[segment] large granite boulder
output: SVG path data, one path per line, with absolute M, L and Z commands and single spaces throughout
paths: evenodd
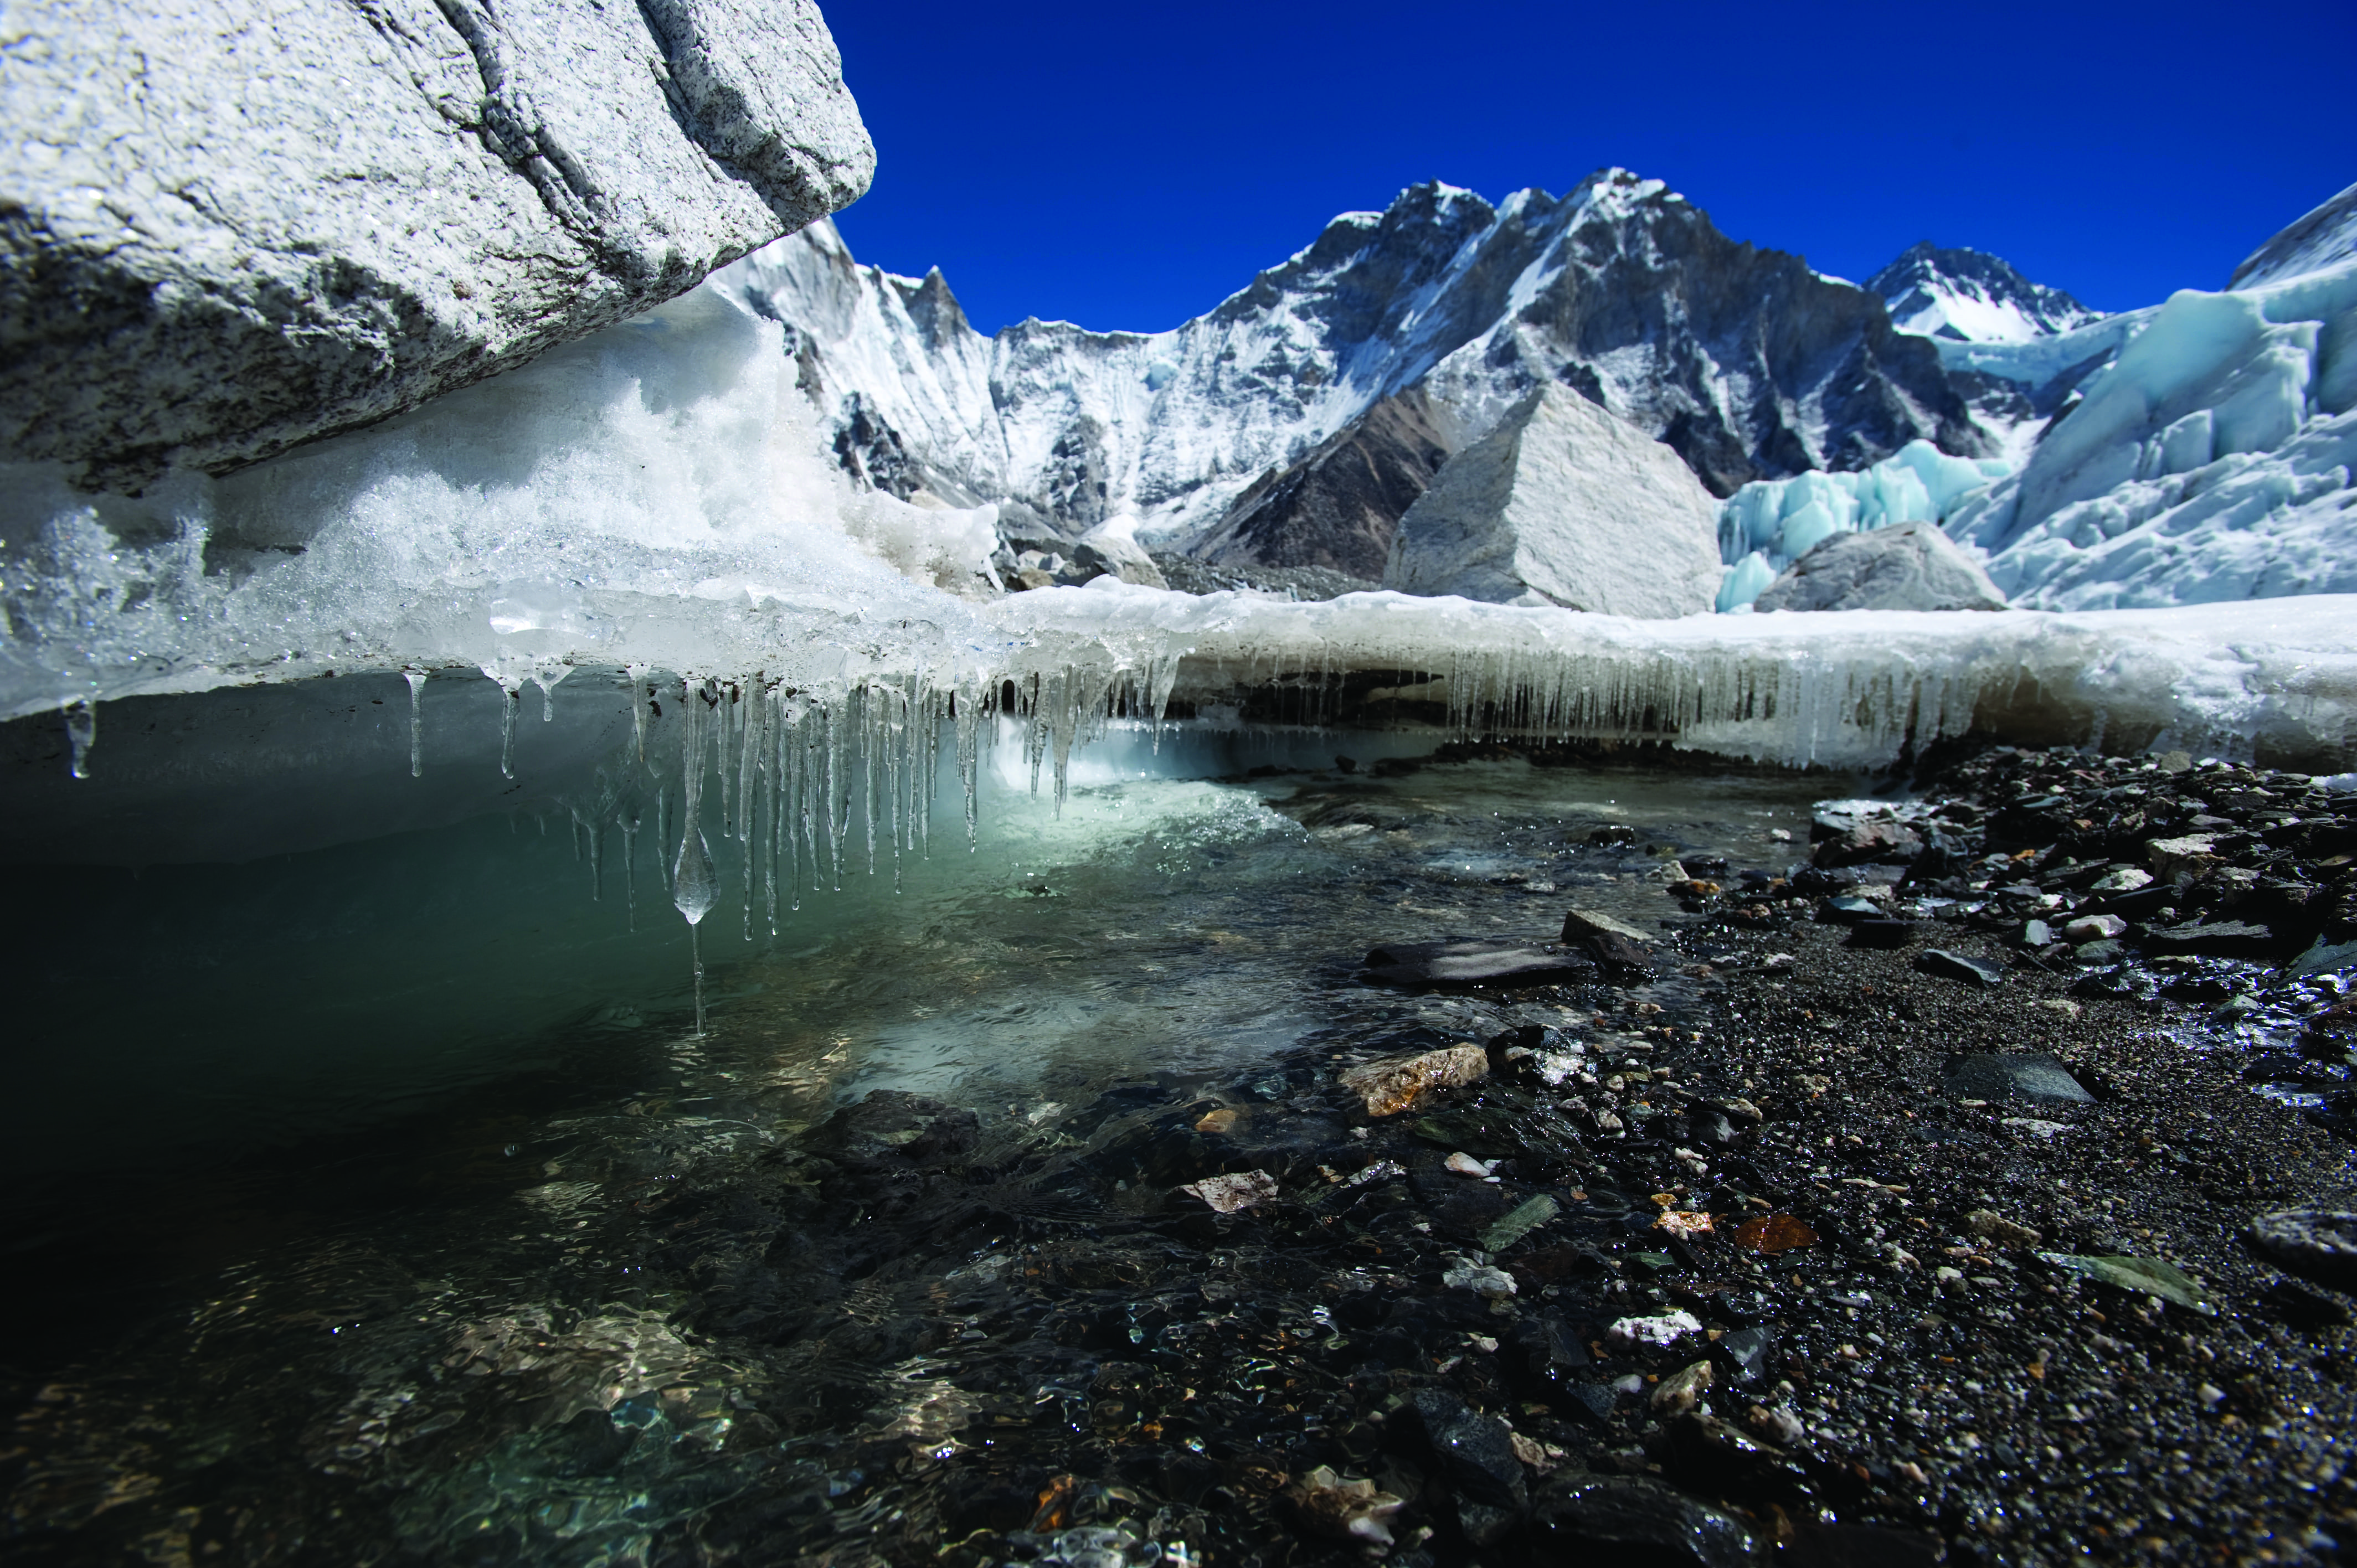
M 812 0 L 233 0 L 161 9 L 118 0 L 34 0 L 9 10 L 0 83 L 0 460 L 63 462 L 83 485 L 135 489 L 174 462 L 222 473 L 310 438 L 394 413 L 683 293 L 716 267 L 856 199 L 873 176 L 874 155 L 824 24 Z
M 1809 550 L 1758 596 L 1755 609 L 1816 611 L 1857 609 L 1936 610 L 1997 610 L 2008 603 L 1986 573 L 1933 523 L 1914 521 L 1872 531 L 1837 533 Z
M 1383 581 L 1388 589 L 1499 603 L 1555 606 L 1634 617 L 1670 618 L 1711 609 L 1721 574 L 1717 544 L 1717 503 L 1674 451 L 1577 392 L 1552 381 L 1518 403 L 1491 433 L 1450 459 L 1401 519 Z

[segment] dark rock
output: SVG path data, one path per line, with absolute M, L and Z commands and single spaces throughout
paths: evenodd
M 1823 900 L 1818 908 L 1816 917 L 1819 922 L 1854 924 L 1868 919 L 1888 918 L 1886 906 L 1878 901 L 1855 895 L 1837 895 Z
M 1798 1504 L 1805 1493 L 1807 1477 L 1803 1467 L 1791 1454 L 1709 1414 L 1695 1411 L 1678 1417 L 1648 1442 L 1647 1451 L 1667 1476 L 1709 1494 L 1755 1507 Z
M 1803 1523 L 1776 1556 L 1781 1568 L 1932 1568 L 1947 1560 L 1946 1544 L 1935 1537 L 1917 1532 L 1867 1525 L 1832 1525 Z
M 1768 1352 L 1773 1342 L 1773 1333 L 1763 1327 L 1754 1326 L 1738 1330 L 1723 1337 L 1714 1348 L 1735 1381 L 1743 1382 L 1756 1380 L 1766 1369 Z
M 601 1411 L 586 1410 L 578 1412 L 551 1434 L 565 1474 L 576 1476 L 600 1475 L 613 1470 L 630 1448 L 637 1434 L 618 1428 L 608 1415 Z
M 2261 1215 L 2252 1221 L 2247 1233 L 2254 1247 L 2286 1271 L 2335 1288 L 2357 1288 L 2357 1213 L 2317 1208 L 2289 1208 Z
M 923 1169 L 948 1165 L 973 1151 L 979 1139 L 976 1113 L 904 1090 L 874 1090 L 857 1103 L 839 1110 L 803 1135 L 803 1148 L 856 1170 Z
M 1513 1448 L 1510 1428 L 1500 1419 L 1474 1412 L 1458 1397 L 1444 1390 L 1426 1389 L 1412 1394 L 1409 1404 L 1415 1413 L 1435 1461 L 1465 1499 L 1497 1509 L 1520 1510 L 1527 1501 L 1523 1470 Z
M 1955 979 L 1984 987 L 1996 986 L 2003 978 L 2003 969 L 1987 961 L 1942 949 L 1928 949 L 1915 959 L 1915 967 L 1927 973 Z
M 1925 842 L 1914 827 L 1890 817 L 1859 817 L 1832 835 L 1819 840 L 1812 853 L 1812 862 L 1822 868 L 1834 868 L 1866 864 L 1900 865 L 1911 862 L 1922 853 Z
M 1885 918 L 1873 918 L 1857 921 L 1844 945 L 1854 948 L 1881 950 L 1903 949 L 1912 938 L 1913 923 L 1902 919 Z
M 1609 1477 L 1582 1473 L 1554 1478 L 1533 1506 L 1529 1534 L 1548 1560 L 1561 1563 L 1604 1562 L 1658 1564 L 1665 1568 L 1748 1568 L 1754 1561 L 1749 1530 L 1734 1516 L 1658 1481 L 1638 1477 Z M 1618 1549 L 1609 1557 L 1598 1548 Z
M 1429 984 L 1440 985 L 1577 983 L 1595 978 L 1595 965 L 1587 956 L 1553 944 L 1486 940 L 1460 940 L 1448 941 L 1388 944 L 1370 950 L 1361 978 L 1379 983 L 1405 985 Z
M 1957 1097 L 1994 1101 L 2016 1098 L 2056 1103 L 2093 1103 L 2095 1100 L 2061 1063 L 2049 1054 L 1972 1054 L 1951 1059 L 1943 1079 L 1946 1091 Z
M 2196 953 L 2226 957 L 2266 957 L 2275 951 L 2278 944 L 2275 933 L 2266 926 L 2238 920 L 2190 921 L 2153 929 L 2146 934 L 2146 945 L 2157 951 L 2168 953 Z

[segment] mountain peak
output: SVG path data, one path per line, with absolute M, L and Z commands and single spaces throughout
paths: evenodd
M 2101 317 L 2066 293 L 2031 282 L 2002 258 L 1969 248 L 1941 248 L 1925 240 L 1913 246 L 1867 280 L 1864 287 L 1883 298 L 1894 322 L 1902 331 L 1971 342 L 2020 342 L 2072 330 Z

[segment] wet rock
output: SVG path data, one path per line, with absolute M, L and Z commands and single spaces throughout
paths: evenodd
M 1511 1274 L 1495 1267 L 1468 1262 L 1450 1269 L 1443 1274 L 1443 1283 L 1449 1288 L 1471 1291 L 1491 1300 L 1502 1301 L 1517 1294 L 1518 1285 Z
M 2247 1234 L 2253 1247 L 2286 1271 L 2335 1288 L 2357 1288 L 2357 1213 L 2318 1208 L 2289 1208 L 2264 1214 L 2252 1220 Z
M 1254 1170 L 1241 1173 L 1212 1176 L 1182 1187 L 1181 1190 L 1200 1198 L 1217 1213 L 1235 1213 L 1273 1200 L 1279 1195 L 1278 1182 L 1265 1171 Z
M 1651 944 L 1655 939 L 1638 928 L 1602 912 L 1575 907 L 1566 912 L 1560 940 L 1567 944 L 1587 938 L 1608 936 L 1641 945 Z
M 1570 1474 L 1552 1478 L 1532 1507 L 1530 1535 L 1547 1560 L 1564 1563 L 1604 1560 L 1673 1565 L 1676 1568 L 1747 1568 L 1754 1562 L 1751 1533 L 1736 1517 L 1661 1482 L 1642 1477 Z M 1597 1551 L 1598 1547 L 1618 1549 L 1610 1559 Z
M 1358 1066 L 1340 1074 L 1340 1083 L 1360 1097 L 1370 1117 L 1388 1117 L 1408 1110 L 1427 1091 L 1467 1084 L 1484 1079 L 1489 1071 L 1488 1053 L 1480 1047 L 1467 1044 L 1414 1055 L 1389 1058 Z
M 1945 1545 L 1938 1538 L 1919 1532 L 1867 1525 L 1832 1525 L 1803 1523 L 1776 1556 L 1781 1568 L 1932 1568 L 1948 1560 Z
M 1681 1415 L 1694 1410 L 1714 1381 L 1714 1369 L 1709 1360 L 1693 1362 L 1675 1373 L 1666 1377 L 1656 1386 L 1649 1401 L 1650 1408 L 1658 1414 Z
M 976 1113 L 904 1090 L 874 1090 L 857 1103 L 838 1110 L 802 1136 L 803 1148 L 856 1171 L 938 1168 L 953 1163 L 973 1153 L 980 1136 Z
M 1631 1348 L 1640 1346 L 1666 1347 L 1689 1335 L 1701 1332 L 1704 1325 L 1691 1314 L 1679 1309 L 1663 1315 L 1625 1317 L 1615 1321 L 1607 1329 L 1606 1339 L 1616 1348 Z
M 1319 1465 L 1304 1475 L 1284 1493 L 1298 1522 L 1314 1533 L 1388 1548 L 1394 1541 L 1388 1522 L 1404 1505 L 1401 1498 L 1378 1487 L 1371 1479 L 1343 1477 L 1329 1466 Z
M 1869 919 L 1888 918 L 1887 906 L 1877 900 L 1852 894 L 1827 897 L 1818 907 L 1817 918 L 1824 923 L 1856 924 Z
M 2046 920 L 2032 918 L 2024 923 L 2016 939 L 2022 946 L 2031 948 L 2044 948 L 2055 940 L 2053 931 Z
M 1475 1412 L 1458 1397 L 1441 1389 L 1416 1390 L 1408 1401 L 1423 1433 L 1431 1458 L 1455 1488 L 1462 1501 L 1505 1518 L 1466 1520 L 1468 1536 L 1481 1535 L 1476 1545 L 1491 1544 L 1511 1528 L 1514 1515 L 1527 1505 L 1524 1470 L 1514 1448 L 1510 1429 L 1497 1417 Z
M 1924 852 L 1924 839 L 1913 826 L 1889 816 L 1862 816 L 1854 819 L 1838 831 L 1819 840 L 1812 851 L 1812 863 L 1820 868 L 1835 868 L 1867 864 L 1901 865 L 1911 863 Z
M 1923 972 L 1958 980 L 1983 987 L 1995 986 L 2003 980 L 2003 969 L 1992 963 L 1943 949 L 1927 949 L 1915 960 L 1915 967 Z
M 1943 1087 L 1948 1093 L 1961 1098 L 1992 1101 L 2019 1099 L 2055 1103 L 2093 1103 L 2093 1098 L 2058 1059 L 2048 1054 L 1981 1054 L 1964 1055 L 1950 1060 L 1943 1077 Z
M 1388 944 L 1369 951 L 1362 978 L 1380 984 L 1455 986 L 1493 984 L 1530 985 L 1580 983 L 1594 978 L 1595 962 L 1587 955 L 1554 944 L 1469 939 L 1445 941 Z
M 1773 1335 L 1768 1328 L 1754 1326 L 1726 1334 L 1714 1348 L 1735 1381 L 1747 1382 L 1757 1380 L 1766 1369 L 1768 1353 L 1773 1343 Z

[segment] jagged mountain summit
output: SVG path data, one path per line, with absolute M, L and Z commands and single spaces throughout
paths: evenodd
M 1735 242 L 1663 183 L 1608 168 L 1561 197 L 1523 189 L 1494 206 L 1469 191 L 1433 182 L 1405 190 L 1384 211 L 1344 213 L 1310 244 L 1202 317 L 1159 334 L 1101 332 L 1030 319 L 986 338 L 970 328 L 939 272 L 917 281 L 856 264 L 832 225 L 821 222 L 726 270 L 719 286 L 787 328 L 802 380 L 847 470 L 902 498 L 963 505 L 996 500 L 1006 538 L 1055 543 L 1124 514 L 1140 518 L 1140 538 L 1209 560 L 1380 575 L 1398 521 L 1448 456 L 1477 441 L 1534 389 L 1559 381 L 1673 449 L 1713 494 L 1813 468 L 1861 468 L 1921 438 L 1961 456 L 1996 449 L 1931 339 L 1897 328 L 1878 295 L 1813 272 L 1798 257 Z
M 2033 283 L 2001 258 L 1971 249 L 1937 247 L 1924 240 L 1867 279 L 1865 287 L 1883 299 L 1895 324 L 1903 331 L 1968 342 L 2017 343 L 2073 330 L 2102 318 L 2067 293 Z

